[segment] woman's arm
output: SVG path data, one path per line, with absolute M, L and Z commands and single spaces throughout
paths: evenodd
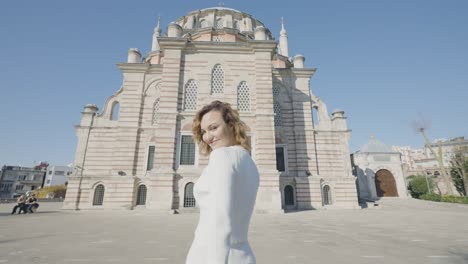
M 213 206 L 212 211 L 213 230 L 211 234 L 209 249 L 208 264 L 220 264 L 227 263 L 231 244 L 231 240 L 233 211 L 233 205 L 235 190 L 234 180 L 236 175 L 235 160 L 236 157 L 231 155 L 228 149 L 225 148 L 212 151 L 209 163 L 210 168 L 209 172 L 210 174 Z

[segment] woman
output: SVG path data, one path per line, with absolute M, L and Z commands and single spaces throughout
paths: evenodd
M 186 264 L 255 264 L 256 260 L 248 242 L 248 229 L 256 198 L 259 182 L 259 176 L 256 165 L 251 158 L 249 152 L 250 148 L 244 125 L 240 120 L 237 111 L 233 110 L 229 104 L 218 101 L 214 101 L 200 110 L 195 117 L 192 130 L 195 140 L 199 146 L 201 154 L 210 154 L 208 165 L 194 186 L 194 195 L 200 210 L 199 222 L 195 232 L 195 236 L 186 260 Z

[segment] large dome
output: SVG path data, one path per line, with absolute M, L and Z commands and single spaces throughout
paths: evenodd
M 254 37 L 254 32 L 256 28 L 261 27 L 265 28 L 266 34 L 268 40 L 274 39 L 270 31 L 266 28 L 262 22 L 256 19 L 249 14 L 234 9 L 223 7 L 213 7 L 209 8 L 191 11 L 186 15 L 177 19 L 174 23 L 178 24 L 183 30 L 182 35 L 194 35 L 211 30 L 228 32 L 229 33 L 239 33 L 253 39 Z

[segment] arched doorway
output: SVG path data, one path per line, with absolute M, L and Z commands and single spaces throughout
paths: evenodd
M 193 191 L 194 183 L 191 182 L 186 184 L 184 194 L 184 207 L 195 207 L 196 203 L 195 198 L 193 194 Z
M 147 189 L 145 185 L 141 185 L 138 187 L 137 196 L 137 200 L 136 205 L 145 205 L 146 203 L 146 199 Z
M 379 197 L 398 197 L 398 191 L 397 191 L 395 178 L 391 172 L 385 169 L 381 169 L 376 172 L 375 177 L 375 183 L 377 195 Z
M 294 191 L 292 186 L 288 185 L 284 188 L 284 192 L 285 206 L 294 206 Z

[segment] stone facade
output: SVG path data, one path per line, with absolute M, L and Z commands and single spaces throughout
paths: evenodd
M 407 198 L 409 197 L 403 172 L 401 158 L 401 154 L 393 150 L 372 136 L 368 143 L 352 155 L 353 171 L 357 178 L 358 192 L 360 203 L 377 201 L 383 197 L 392 197 Z
M 279 43 L 274 40 L 270 31 L 259 21 L 250 15 L 233 9 L 218 7 L 194 11 L 168 25 L 167 36 L 162 36 L 159 20 L 154 32 L 152 50 L 144 60 L 137 49 L 130 49 L 127 63 L 117 64 L 123 75 L 123 86 L 108 99 L 100 113 L 95 105 L 87 105 L 82 113 L 81 123 L 76 127 L 78 139 L 75 162 L 77 170 L 70 176 L 64 209 L 130 208 L 138 207 L 160 210 L 180 210 L 195 205 L 190 192 L 209 158 L 198 154 L 198 148 L 190 141 L 192 121 L 197 110 L 214 100 L 229 102 L 240 114 L 247 126 L 252 145 L 252 154 L 260 173 L 260 184 L 256 207 L 257 212 L 279 212 L 283 209 L 290 210 L 329 208 L 357 208 L 357 193 L 351 169 L 348 143 L 350 134 L 343 111 L 335 111 L 330 118 L 324 103 L 310 91 L 309 84 L 315 68 L 304 68 L 304 56 L 298 55 L 291 61 L 287 56 L 287 39 L 283 24 Z M 318 120 L 313 121 L 313 111 L 317 112 Z

